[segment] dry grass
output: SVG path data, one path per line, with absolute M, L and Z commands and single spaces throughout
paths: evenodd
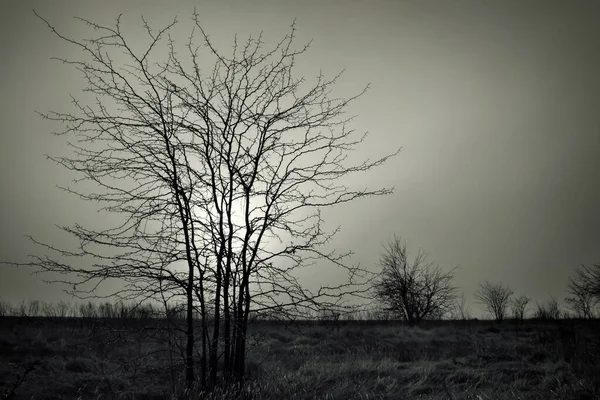
M 252 331 L 248 359 L 248 381 L 242 389 L 215 393 L 209 398 L 299 399 L 600 399 L 600 321 L 564 321 L 498 325 L 483 321 L 464 324 L 446 322 L 430 323 L 422 327 L 407 327 L 396 324 L 352 323 L 335 328 L 323 324 L 287 327 L 277 324 L 259 324 Z M 182 398 L 182 369 L 177 353 L 171 359 L 165 332 L 142 328 L 139 321 L 124 327 L 70 320 L 0 318 L 0 394 L 12 392 L 14 399 L 167 399 Z M 202 398 L 201 393 L 194 393 L 191 398 Z

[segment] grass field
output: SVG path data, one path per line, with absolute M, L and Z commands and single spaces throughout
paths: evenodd
M 496 324 L 488 321 L 454 322 L 450 321 L 428 322 L 419 327 L 410 327 L 395 323 L 369 322 L 361 321 L 327 325 L 323 323 L 285 325 L 263 322 L 253 325 L 249 339 L 248 380 L 243 390 L 247 398 L 262 399 L 600 399 L 600 321 L 546 321 Z M 159 322 L 148 322 L 145 328 L 140 321 L 93 321 L 81 319 L 62 319 L 5 317 L 0 319 L 0 397 L 19 399 L 182 399 L 183 376 L 175 338 L 158 328 Z M 232 395 L 218 393 L 212 398 L 237 398 Z M 202 398 L 198 393 L 191 398 Z

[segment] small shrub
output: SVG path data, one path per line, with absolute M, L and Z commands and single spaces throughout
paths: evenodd
M 557 299 L 552 297 L 546 304 L 541 304 L 537 303 L 537 308 L 534 315 L 534 318 L 542 320 L 556 320 L 560 319 L 562 314 L 561 312 L 559 303 Z

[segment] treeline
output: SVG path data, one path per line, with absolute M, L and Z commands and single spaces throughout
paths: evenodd
M 185 304 L 172 304 L 166 306 L 152 303 L 96 302 L 71 303 L 66 301 L 46 302 L 37 300 L 23 301 L 16 303 L 0 299 L 0 317 L 35 317 L 58 318 L 111 319 L 164 319 L 181 320 L 185 319 Z M 526 309 L 532 299 L 524 296 L 514 298 L 510 297 L 499 306 L 504 310 L 502 315 L 497 314 L 492 309 L 489 314 L 496 320 L 547 320 L 570 319 L 593 319 L 598 317 L 597 308 L 587 308 L 583 313 L 579 307 L 572 309 L 563 309 L 559 301 L 554 297 L 544 303 L 536 303 L 531 311 Z M 382 309 L 369 309 L 345 313 L 336 313 L 329 310 L 323 310 L 319 312 L 309 311 L 292 319 L 298 321 L 321 321 L 325 322 L 348 321 L 399 321 L 398 315 L 388 310 Z M 464 295 L 456 301 L 453 309 L 444 315 L 432 315 L 424 320 L 455 320 L 459 321 L 478 320 L 472 314 Z M 257 313 L 252 313 L 251 320 L 270 321 L 290 320 L 289 316 L 282 317 L 274 313 L 265 314 Z M 496 285 L 495 289 L 503 288 L 513 293 L 506 286 Z M 477 297 L 481 292 L 481 287 L 475 296 L 477 301 L 484 305 Z M 200 319 L 200 313 L 196 312 L 195 319 Z M 573 303 L 566 301 L 567 308 Z M 490 298 L 490 302 L 499 300 Z
M 184 307 L 177 304 L 168 306 L 167 308 L 158 306 L 151 303 L 128 303 L 120 302 L 112 303 L 108 302 L 96 303 L 91 301 L 80 303 L 73 303 L 64 301 L 54 302 L 47 302 L 36 300 L 32 300 L 28 302 L 24 301 L 14 304 L 5 300 L 0 300 L 0 316 L 29 317 L 68 318 L 88 318 L 131 319 L 169 318 L 177 319 L 185 317 Z
M 125 319 L 185 319 L 186 315 L 185 303 L 164 305 L 147 302 L 143 303 L 133 302 L 91 302 L 74 303 L 65 301 L 47 302 L 38 300 L 24 301 L 16 303 L 0 299 L 0 316 L 21 317 L 73 318 Z M 325 309 L 319 312 L 308 310 L 296 316 L 296 320 L 324 321 L 359 320 L 393 320 L 391 313 L 380 310 L 362 310 L 350 313 L 338 313 Z M 253 312 L 251 315 L 250 320 L 265 320 L 269 321 L 290 320 L 289 316 L 282 316 L 274 312 L 264 313 Z M 193 317 L 200 320 L 200 314 L 198 310 Z
M 401 243 L 399 238 L 394 238 L 383 259 L 380 280 L 374 284 L 374 298 L 380 302 L 374 306 L 350 308 L 343 312 L 338 308 L 328 308 L 324 306 L 303 309 L 298 307 L 297 314 L 279 313 L 276 308 L 260 312 L 250 310 L 248 320 L 277 321 L 405 321 L 411 324 L 418 323 L 422 320 L 474 320 L 465 295 L 458 297 L 458 289 L 452 282 L 453 272 L 445 273 L 432 263 L 426 262 L 424 256 L 417 256 L 412 264 L 408 261 L 406 245 Z M 531 298 L 525 295 L 515 296 L 513 290 L 505 284 L 484 281 L 474 294 L 474 302 L 482 306 L 490 317 L 499 322 L 508 319 L 521 321 L 525 319 L 544 320 L 573 319 L 594 319 L 600 317 L 600 263 L 590 266 L 583 265 L 575 271 L 569 280 L 567 292 L 563 305 L 554 295 L 546 302 L 533 304 Z M 0 299 L 0 316 L 67 318 L 140 319 L 159 319 L 182 320 L 186 319 L 186 304 L 173 302 L 127 302 L 122 300 L 112 303 L 108 301 L 71 303 L 63 301 L 53 303 L 36 300 L 14 304 Z M 193 314 L 194 319 L 201 320 L 201 310 L 195 306 Z M 210 304 L 206 304 L 206 315 L 211 316 L 216 313 Z
M 595 264 L 591 266 L 581 265 L 568 280 L 567 295 L 564 299 L 564 307 L 556 297 L 551 294 L 549 300 L 544 303 L 536 302 L 532 310 L 527 309 L 533 299 L 525 295 L 514 297 L 514 292 L 509 286 L 499 283 L 493 283 L 486 281 L 480 285 L 474 296 L 476 302 L 483 306 L 488 313 L 497 321 L 501 321 L 509 317 L 519 320 L 530 318 L 543 320 L 570 319 L 576 318 L 581 319 L 594 319 L 600 317 L 600 264 Z

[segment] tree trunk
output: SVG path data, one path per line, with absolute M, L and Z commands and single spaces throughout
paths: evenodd
M 220 302 L 222 282 L 222 258 L 217 263 L 216 283 L 215 300 L 215 311 L 213 323 L 213 336 L 210 344 L 209 363 L 210 374 L 209 389 L 211 389 L 217 384 L 218 362 L 218 345 L 219 341 L 221 317 L 220 312 L 221 303 Z
M 186 356 L 186 384 L 188 390 L 192 388 L 194 381 L 194 362 L 193 358 L 194 340 L 193 310 L 193 299 L 192 292 L 193 294 L 192 286 L 193 274 L 190 274 L 189 277 L 190 282 L 188 282 L 187 295 L 187 333 Z

